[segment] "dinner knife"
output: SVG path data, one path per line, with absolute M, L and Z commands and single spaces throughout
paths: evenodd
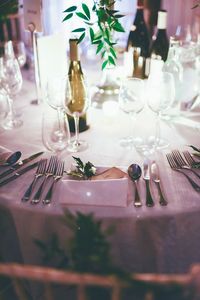
M 10 177 L 0 182 L 0 187 L 12 181 L 25 173 L 30 170 L 34 168 L 38 165 L 38 162 L 36 162 L 20 170 Z
M 151 195 L 150 188 L 149 184 L 150 180 L 149 163 L 148 159 L 145 159 L 143 163 L 143 179 L 145 180 L 146 188 L 146 206 L 152 207 L 153 205 L 154 207 L 154 202 Z
M 160 180 L 158 167 L 155 161 L 153 161 L 151 165 L 151 177 L 152 179 L 156 184 L 158 188 L 159 196 L 159 201 L 160 205 L 165 206 L 169 203 L 164 199 L 164 198 L 161 188 L 160 184 Z
M 16 170 L 20 168 L 26 164 L 27 163 L 31 161 L 44 153 L 45 152 L 39 152 L 35 154 L 34 154 L 27 158 L 11 166 L 6 170 L 0 173 L 0 179 L 10 174 Z

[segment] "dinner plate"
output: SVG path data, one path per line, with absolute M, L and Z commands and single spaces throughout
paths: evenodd
M 131 183 L 128 177 L 125 177 L 117 179 L 95 180 L 80 180 L 74 179 L 70 176 L 66 175 L 60 183 L 59 192 L 59 200 L 60 204 L 67 204 L 86 205 L 109 206 L 115 206 L 124 207 L 128 206 L 129 202 L 129 197 L 130 187 Z M 98 174 L 103 172 L 110 167 L 97 167 L 97 172 Z M 127 173 L 127 168 L 119 167 L 122 171 Z

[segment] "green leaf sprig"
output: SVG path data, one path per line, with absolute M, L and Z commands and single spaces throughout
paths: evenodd
M 77 12 L 78 6 L 72 6 L 68 8 L 63 12 L 67 14 L 63 20 L 63 22 L 68 20 L 73 17 L 74 14 L 80 18 L 83 22 L 84 27 L 80 27 L 73 30 L 72 32 L 76 33 L 80 33 L 78 43 L 82 42 L 86 35 L 86 27 L 89 26 L 89 31 L 91 44 L 97 46 L 96 54 L 100 54 L 103 60 L 102 67 L 102 71 L 106 66 L 107 64 L 116 65 L 115 61 L 117 58 L 116 52 L 114 47 L 117 42 L 113 40 L 113 31 L 122 32 L 126 32 L 118 20 L 125 15 L 119 14 L 118 10 L 111 9 L 116 1 L 106 0 L 93 0 L 94 4 L 91 12 L 88 6 L 84 3 L 82 3 L 82 12 Z M 92 13 L 96 15 L 96 21 L 91 23 L 91 17 Z M 95 33 L 93 27 L 96 23 L 99 29 Z
M 196 152 L 192 153 L 192 154 L 199 159 L 200 159 L 200 149 L 192 145 L 189 145 L 189 147 L 190 147 Z M 195 163 L 194 167 L 199 168 L 200 166 L 200 162 L 195 162 Z
M 66 172 L 69 175 L 71 175 L 80 179 L 82 179 L 86 180 L 90 178 L 95 175 L 96 171 L 96 169 L 92 163 L 88 161 L 86 164 L 83 163 L 81 159 L 76 157 L 72 156 L 76 162 L 77 163 L 76 168 L 75 170 L 70 170 Z

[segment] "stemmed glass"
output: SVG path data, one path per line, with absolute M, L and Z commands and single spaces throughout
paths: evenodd
M 146 94 L 148 105 L 151 110 L 156 113 L 157 116 L 156 121 L 156 133 L 154 137 L 151 137 L 149 141 L 151 144 L 155 149 L 159 149 L 167 147 L 170 143 L 165 139 L 161 138 L 160 129 L 160 118 L 163 112 L 169 108 L 174 100 L 175 96 L 175 89 L 174 78 L 172 74 L 167 72 L 160 72 L 160 73 L 155 76 L 156 75 L 150 75 L 148 79 L 147 84 Z
M 79 140 L 79 118 L 80 116 L 85 114 L 90 105 L 90 99 L 89 90 L 86 83 L 85 79 L 81 78 L 76 78 L 76 80 L 70 81 L 69 77 L 65 78 L 65 95 L 64 108 L 67 113 L 68 114 L 74 118 L 75 126 L 75 138 L 74 140 L 69 142 L 67 149 L 70 152 L 79 152 L 85 150 L 88 146 L 87 142 L 83 140 Z
M 9 102 L 9 112 L 7 117 L 2 126 L 6 129 L 11 129 L 19 127 L 23 124 L 22 120 L 16 118 L 16 117 L 13 106 L 13 98 L 18 94 L 22 87 L 23 80 L 22 79 L 22 75 L 20 69 L 19 64 L 14 54 L 12 41 L 9 41 L 5 43 L 5 53 L 3 59 L 3 67 L 0 74 L 0 79 L 2 88 L 4 89 L 7 94 Z
M 144 99 L 143 95 L 144 89 L 144 83 L 142 79 L 136 78 L 126 78 L 122 80 L 119 93 L 119 105 L 120 109 L 129 115 L 130 125 L 129 124 L 129 129 L 130 133 L 129 136 L 125 137 L 120 140 L 120 145 L 124 147 L 128 147 L 129 148 L 133 146 L 136 146 L 141 143 L 141 138 L 139 137 L 135 137 L 133 136 L 134 132 L 134 127 L 136 119 L 137 114 L 143 110 L 144 106 Z
M 25 65 L 26 61 L 26 53 L 24 43 L 23 41 L 13 41 L 13 45 L 15 56 L 17 59 L 20 67 L 23 67 Z
M 57 114 L 57 120 L 55 117 L 55 113 L 52 120 L 53 125 L 51 134 L 51 144 L 55 146 L 50 147 L 54 150 L 55 148 L 56 150 L 57 151 L 61 151 L 66 148 L 70 138 L 69 127 L 69 125 L 64 114 L 63 107 L 65 91 L 63 87 L 63 79 L 59 77 L 54 77 L 56 78 L 50 78 L 47 80 L 46 89 L 46 99 L 49 106 L 55 110 L 56 110 Z M 45 127 L 48 119 L 48 116 L 43 115 L 43 130 L 46 131 Z M 45 139 L 45 133 L 43 139 L 44 141 Z

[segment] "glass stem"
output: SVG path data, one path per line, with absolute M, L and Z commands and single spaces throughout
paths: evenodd
M 8 101 L 9 111 L 8 116 L 9 114 L 9 118 L 13 123 L 14 117 L 14 110 L 13 105 L 13 101 L 8 95 Z
M 134 112 L 129 112 L 130 127 L 130 139 L 133 139 L 135 126 L 136 117 L 136 113 Z
M 155 141 L 155 145 L 156 147 L 159 146 L 160 138 L 160 113 L 158 113 L 156 119 L 156 128 Z
M 75 128 L 75 139 L 74 143 L 76 147 L 79 145 L 79 117 L 76 113 L 74 116 Z
M 61 114 L 61 108 L 57 108 L 57 112 L 58 122 L 58 127 L 60 132 L 62 132 L 62 126 L 61 122 L 62 114 L 61 116 L 62 112 Z

